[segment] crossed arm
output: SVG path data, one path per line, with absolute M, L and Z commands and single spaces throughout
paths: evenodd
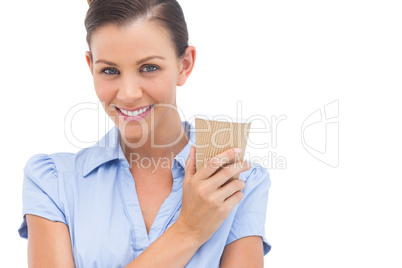
M 47 219 L 34 215 L 26 214 L 29 232 L 28 241 L 28 267 L 33 268 L 39 267 L 44 268 L 48 267 L 57 268 L 74 268 L 74 264 L 68 227 L 64 223 L 58 222 L 53 222 Z M 261 236 L 249 236 L 237 240 L 231 243 L 226 246 L 221 257 L 220 268 L 250 267 L 255 268 L 263 268 L 263 246 Z M 162 248 L 165 250 L 173 247 L 165 246 L 169 239 L 162 240 L 157 244 L 158 239 L 152 244 L 156 244 L 153 247 L 149 247 L 147 256 L 156 256 Z M 188 261 L 195 252 L 198 246 L 189 247 L 183 244 L 183 250 L 186 250 L 186 254 L 182 254 L 182 256 L 187 255 Z M 177 263 L 177 258 L 172 252 L 170 260 L 165 260 L 164 263 Z M 172 232 L 165 235 L 175 235 Z M 186 248 L 194 248 L 189 251 Z M 178 252 L 176 246 L 174 251 Z M 135 263 L 132 267 L 136 267 Z M 147 260 L 143 259 L 144 263 Z M 140 265 L 137 267 L 144 267 Z

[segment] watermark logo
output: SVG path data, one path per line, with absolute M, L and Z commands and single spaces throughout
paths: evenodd
M 100 140 L 104 131 L 110 129 L 109 123 L 111 118 L 118 125 L 120 132 L 125 134 L 121 137 L 124 141 L 125 147 L 133 149 L 146 145 L 152 148 L 170 148 L 176 143 L 180 141 L 185 134 L 183 129 L 179 136 L 176 140 L 167 142 L 162 144 L 157 143 L 155 127 L 157 118 L 155 118 L 156 108 L 160 115 L 171 113 L 177 113 L 178 117 L 183 121 L 187 121 L 192 125 L 196 126 L 195 120 L 205 117 L 203 114 L 194 115 L 187 119 L 183 112 L 179 107 L 169 104 L 155 104 L 152 109 L 143 120 L 130 120 L 126 121 L 118 114 L 113 106 L 104 102 L 98 103 L 85 102 L 77 104 L 70 108 L 65 117 L 65 137 L 71 144 L 79 148 L 85 148 L 93 145 L 94 142 L 99 141 L 96 146 L 101 147 L 106 147 L 106 140 Z M 215 150 L 234 146 L 230 144 L 239 144 L 235 147 L 245 147 L 244 143 L 247 137 L 247 147 L 254 150 L 263 149 L 267 155 L 251 157 L 247 152 L 242 156 L 244 160 L 250 159 L 249 161 L 254 162 L 268 169 L 278 169 L 283 170 L 287 169 L 287 163 L 286 158 L 275 151 L 278 146 L 278 128 L 281 123 L 287 119 L 287 115 L 274 115 L 268 116 L 260 114 L 255 114 L 248 117 L 243 117 L 242 112 L 242 102 L 238 100 L 235 111 L 237 116 L 230 116 L 225 114 L 213 115 L 209 115 L 205 118 L 219 123 L 214 123 L 214 128 L 207 124 L 207 129 L 200 127 L 194 129 L 194 135 L 199 137 L 197 144 L 197 150 L 206 154 L 208 159 L 211 157 L 207 154 L 213 154 L 219 152 Z M 73 121 L 80 120 L 81 112 L 90 111 L 93 115 L 93 119 L 97 120 L 98 132 L 98 138 L 90 141 L 81 139 L 77 136 L 73 128 Z M 146 159 L 132 152 L 128 161 L 132 164 L 139 165 L 148 169 L 161 166 L 166 166 L 170 159 Z M 130 133 L 135 139 L 130 140 L 125 140 L 126 133 Z M 252 134 L 262 134 L 263 139 L 256 139 Z M 209 151 L 204 150 L 205 145 L 204 143 L 208 144 Z M 109 136 L 109 145 L 115 137 Z M 250 127 L 240 125 L 246 124 Z
M 302 124 L 301 131 L 301 142 L 306 151 L 318 160 L 334 168 L 338 167 L 339 163 L 339 99 L 329 103 L 322 108 L 315 111 L 306 118 Z

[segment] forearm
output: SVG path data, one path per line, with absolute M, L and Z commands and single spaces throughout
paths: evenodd
M 126 268 L 146 267 L 161 267 L 174 268 L 178 267 L 183 268 L 189 261 L 202 244 L 202 242 L 193 235 L 182 230 L 177 223 L 175 223 L 169 228 L 156 240 L 142 253 L 139 256 L 126 266 Z

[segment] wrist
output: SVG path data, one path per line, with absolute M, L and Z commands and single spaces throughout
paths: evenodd
M 204 239 L 196 232 L 189 229 L 189 228 L 182 224 L 178 221 L 175 221 L 170 228 L 176 233 L 174 234 L 183 240 L 180 241 L 186 241 L 192 246 L 199 248 L 202 244 L 206 242 L 205 237 Z

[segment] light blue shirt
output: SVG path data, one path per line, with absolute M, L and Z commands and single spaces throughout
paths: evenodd
M 23 194 L 23 221 L 18 231 L 21 237 L 27 238 L 28 230 L 24 214 L 34 214 L 51 220 L 65 223 L 69 228 L 71 243 L 75 266 L 87 268 L 116 267 L 124 267 L 144 251 L 176 221 L 181 211 L 182 191 L 182 183 L 184 176 L 184 168 L 191 146 L 196 144 L 194 126 L 187 121 L 181 121 L 189 139 L 188 143 L 176 157 L 172 165 L 173 185 L 171 193 L 164 201 L 153 223 L 148 235 L 136 192 L 134 179 L 129 169 L 129 164 L 120 146 L 118 137 L 119 131 L 116 125 L 95 145 L 81 150 L 75 154 L 71 153 L 36 154 L 28 160 L 24 169 Z M 253 168 L 239 174 L 240 178 L 246 182 L 243 199 L 235 206 L 219 228 L 197 251 L 185 267 L 219 267 L 220 259 L 225 246 L 238 239 L 247 236 L 262 236 L 264 256 L 270 251 L 271 247 L 265 237 L 265 225 L 269 187 L 271 183 L 268 171 L 256 163 L 252 162 Z

